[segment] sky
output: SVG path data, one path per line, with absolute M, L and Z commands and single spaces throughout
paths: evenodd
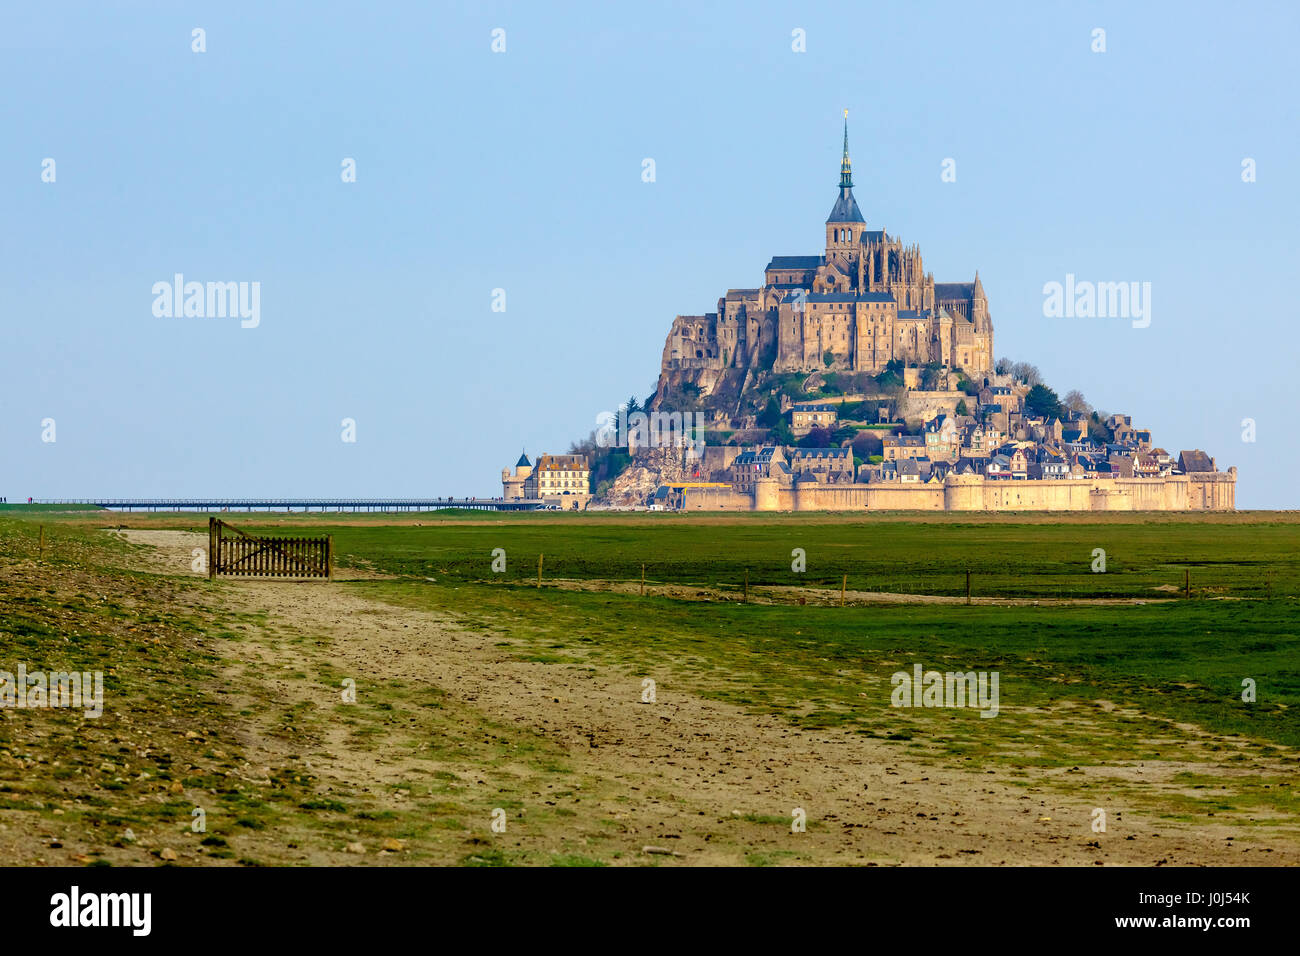
M 1170 452 L 1199 447 L 1238 471 L 1238 508 L 1297 508 L 1300 446 L 1285 430 L 1296 405 L 1300 192 L 1296 4 L 1124 3 L 661 3 L 74 3 L 6 4 L 0 21 L 0 421 L 0 496 L 32 498 L 500 495 L 500 470 L 526 451 L 561 453 L 627 397 L 652 394 L 672 317 L 713 311 L 726 289 L 758 286 L 770 256 L 819 254 L 838 181 L 843 112 L 847 108 L 856 197 L 868 224 L 919 246 L 937 282 L 982 281 L 990 302 L 997 355 L 1034 363 L 1059 393 L 1078 388 L 1096 408 L 1128 414 Z M 1044 315 L 1045 283 L 1077 281 L 1150 283 L 1150 320 Z M 167 315 L 154 288 L 180 274 L 189 282 L 258 283 L 258 318 Z

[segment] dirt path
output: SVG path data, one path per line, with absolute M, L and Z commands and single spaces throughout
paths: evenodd
M 756 715 L 659 684 L 656 704 L 641 703 L 641 675 L 617 671 L 595 659 L 563 664 L 522 661 L 500 646 L 501 634 L 465 631 L 449 618 L 372 601 L 345 583 L 301 585 L 252 581 L 224 583 L 220 599 L 235 611 L 266 614 L 276 627 L 314 636 L 315 641 L 294 643 L 256 635 L 240 646 L 240 655 L 253 654 L 266 673 L 315 667 L 355 676 L 359 688 L 397 680 L 437 688 L 494 721 L 538 732 L 561 747 L 578 772 L 601 781 L 600 796 L 585 803 L 575 833 L 595 815 L 615 823 L 624 863 L 736 864 L 752 853 L 789 861 L 872 864 L 1297 864 L 1296 846 L 1236 826 L 1196 827 L 1153 819 L 1101 800 L 1105 781 L 1095 776 L 1070 798 L 1030 780 L 999 770 L 965 772 L 912 761 L 896 744 L 836 730 L 801 731 L 780 718 Z M 313 768 L 322 778 L 398 780 L 418 769 L 375 737 L 359 750 L 341 732 Z M 151 566 L 189 574 L 192 548 L 206 545 L 206 537 L 180 531 L 121 532 L 127 540 L 157 549 Z M 1167 781 L 1177 772 L 1205 766 L 1171 763 L 1132 771 L 1140 780 Z M 566 834 L 551 832 L 514 836 L 526 845 L 561 845 Z M 1090 824 L 1095 806 L 1107 808 L 1107 833 L 1093 833 Z M 806 811 L 807 833 L 792 834 L 789 825 L 795 807 Z M 527 807 L 552 797 L 539 789 L 513 795 Z M 274 677 L 279 694 L 307 695 L 303 686 Z M 649 845 L 673 854 L 646 854 Z
M 837 605 L 842 600 L 839 589 L 798 586 L 752 585 L 748 591 L 748 602 L 759 604 L 793 604 L 803 600 L 812 605 Z M 1170 603 L 1173 598 L 1021 598 L 972 596 L 970 604 L 980 606 L 1137 606 L 1151 603 Z M 848 589 L 842 594 L 846 606 L 890 604 L 904 605 L 966 605 L 966 596 L 864 591 Z M 738 588 L 725 589 L 707 586 L 647 583 L 645 589 L 646 595 L 668 597 L 676 600 L 736 602 L 742 600 L 742 590 Z M 543 586 L 576 591 L 590 591 L 633 594 L 640 593 L 641 585 L 636 581 L 605 579 L 579 579 L 547 578 Z

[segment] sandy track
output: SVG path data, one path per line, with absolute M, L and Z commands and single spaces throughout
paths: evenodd
M 318 637 L 305 651 L 268 636 L 254 646 L 269 672 L 280 666 L 302 667 L 301 653 L 319 654 L 318 663 L 355 676 L 359 686 L 391 680 L 429 683 L 496 721 L 538 731 L 562 747 L 577 770 L 607 782 L 619 796 L 589 810 L 619 822 L 625 862 L 741 863 L 746 852 L 794 851 L 807 860 L 824 863 L 985 864 L 1296 864 L 1300 856 L 1289 842 L 1260 843 L 1241 827 L 1191 827 L 1144 817 L 1106 800 L 1104 781 L 1084 767 L 1077 797 L 1012 781 L 1005 770 L 977 773 L 913 762 L 898 745 L 841 731 L 802 731 L 775 717 L 747 714 L 739 708 L 685 694 L 668 682 L 659 682 L 657 704 L 640 703 L 641 677 L 589 659 L 582 668 L 522 661 L 494 646 L 501 635 L 462 631 L 451 619 L 373 601 L 344 584 L 296 584 L 243 580 L 220 585 L 220 599 L 235 611 L 265 612 L 276 625 Z M 378 779 L 410 773 L 408 762 L 384 752 L 382 739 L 355 753 L 340 739 L 332 762 L 317 771 L 353 780 L 361 767 Z M 178 532 L 123 532 L 128 540 L 157 548 L 152 567 L 190 574 L 191 549 L 206 544 L 204 536 Z M 805 809 L 810 828 L 803 834 L 743 817 L 788 818 L 795 807 Z M 1139 779 L 1160 780 L 1197 765 L 1171 763 L 1129 771 Z M 1108 809 L 1108 833 L 1094 834 L 1089 826 L 1094 806 Z M 646 844 L 673 850 L 678 856 L 649 858 L 641 853 Z M 524 805 L 547 798 L 543 792 L 520 792 Z M 555 844 L 555 834 L 522 837 Z
M 793 586 L 752 585 L 748 591 L 748 602 L 758 604 L 796 604 L 801 599 L 812 605 L 835 605 L 840 603 L 842 593 L 836 588 Z M 1152 603 L 1169 603 L 1173 598 L 1021 598 L 972 596 L 970 604 L 976 606 L 1136 606 Z M 847 590 L 842 594 L 846 606 L 890 605 L 967 605 L 965 596 Z M 737 602 L 743 599 L 740 588 L 724 589 L 702 585 L 646 583 L 645 595 L 669 597 L 676 600 Z M 611 579 L 578 579 L 548 578 L 542 586 L 567 590 L 621 593 L 640 593 L 640 582 Z

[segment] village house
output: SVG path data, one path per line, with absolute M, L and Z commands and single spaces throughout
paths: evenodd
M 985 470 L 986 477 L 1000 479 L 1024 479 L 1028 477 L 1028 460 L 1023 448 L 1013 445 L 1003 445 L 990 460 Z
M 1047 449 L 1041 447 L 1038 451 L 1037 460 L 1028 464 L 1028 479 L 1068 479 L 1070 475 L 1070 463 L 1065 456 L 1054 453 Z
M 977 400 L 981 406 L 990 405 L 998 405 L 1009 411 L 1015 411 L 1019 409 L 1020 401 L 1014 390 L 1010 386 L 990 385 L 981 389 L 977 394 Z
M 941 414 L 924 424 L 923 435 L 927 457 L 934 459 L 955 459 L 960 446 L 960 438 L 957 426 L 953 418 L 945 414 Z
M 784 454 L 779 446 L 765 446 L 754 450 L 743 452 L 734 459 L 729 469 L 729 481 L 736 490 L 746 492 L 752 491 L 754 482 L 761 478 L 774 478 L 788 483 L 792 478 L 792 473 Z
M 789 455 L 789 467 L 796 476 L 811 475 L 815 479 L 824 483 L 835 483 L 850 482 L 854 481 L 854 466 L 852 450 L 849 446 L 830 448 L 791 448 Z
M 926 456 L 926 442 L 923 436 L 903 436 L 887 436 L 882 439 L 882 456 L 884 460 L 889 461 Z
M 982 423 L 974 422 L 963 429 L 960 453 L 964 457 L 976 457 L 987 458 L 1001 441 L 1002 437 L 996 430 Z
M 1009 432 L 1011 425 L 1011 416 L 1003 405 L 994 403 L 995 404 L 981 404 L 980 411 L 981 416 L 987 426 L 1000 433 L 1005 434 Z
M 589 464 L 586 455 L 545 455 L 538 456 L 537 463 L 523 481 L 523 498 L 542 499 L 568 510 L 583 508 L 591 497 Z
M 838 414 L 838 408 L 835 404 L 823 403 L 800 403 L 793 406 L 791 410 L 791 430 L 797 436 L 803 436 L 816 427 L 833 428 L 837 422 Z

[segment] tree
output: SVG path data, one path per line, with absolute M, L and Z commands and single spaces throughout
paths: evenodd
M 1017 362 L 1012 365 L 1010 369 L 1010 374 L 1016 379 L 1022 381 L 1031 386 L 1042 383 L 1042 378 L 1041 373 L 1037 367 L 1029 363 L 1021 362 Z
M 1086 400 L 1081 392 L 1077 390 L 1070 390 L 1065 395 L 1062 401 L 1065 407 L 1071 411 L 1083 414 L 1085 416 L 1091 415 L 1093 411 L 1092 407 Z
M 780 404 L 775 396 L 769 396 L 768 400 L 762 412 L 757 416 L 757 423 L 761 426 L 771 428 L 776 426 L 781 420 L 781 415 Z
M 865 430 L 858 433 L 853 439 L 852 446 L 854 455 L 868 460 L 871 456 L 881 454 L 883 450 L 883 442 L 881 436 L 870 430 Z
M 965 400 L 959 400 L 955 407 L 955 414 L 959 416 L 967 416 L 969 413 Z
M 840 446 L 852 439 L 857 435 L 858 429 L 853 426 L 845 424 L 841 424 L 830 432 L 830 444 L 834 446 Z
M 1061 418 L 1064 414 L 1064 409 L 1057 395 L 1053 390 L 1042 384 L 1035 384 L 1029 391 L 1025 399 L 1025 407 L 1035 415 L 1046 419 L 1054 417 Z
M 1104 413 L 1093 411 L 1087 422 L 1087 431 L 1090 438 L 1101 446 L 1112 442 L 1114 437 L 1113 430 L 1106 425 Z
M 832 365 L 834 361 L 834 352 L 828 348 L 823 355 L 824 364 L 828 367 Z
M 1008 357 L 1002 357 L 996 360 L 994 368 L 994 372 L 999 375 L 1003 375 L 1010 374 L 1013 363 Z
M 903 363 L 899 360 L 891 360 L 876 378 L 877 383 L 880 389 L 885 390 L 900 387 L 904 384 Z
M 632 396 L 628 400 L 624 408 L 627 418 L 631 418 L 632 415 L 642 410 L 640 405 L 636 397 Z
M 824 448 L 829 446 L 831 434 L 828 428 L 818 426 L 811 429 L 799 443 L 801 447 L 810 448 Z

